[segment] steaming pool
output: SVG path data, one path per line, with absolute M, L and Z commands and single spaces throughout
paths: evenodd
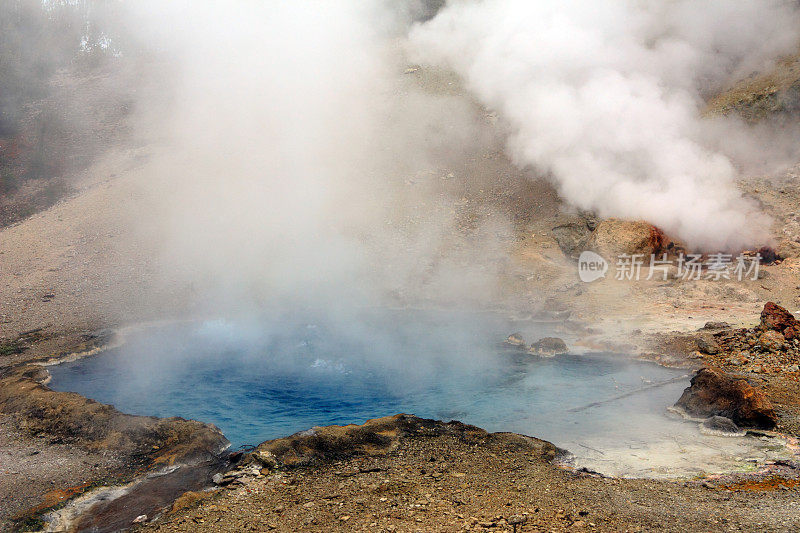
M 307 313 L 297 316 L 282 315 L 243 321 L 213 321 L 153 326 L 128 332 L 122 345 L 90 357 L 49 367 L 54 390 L 75 392 L 133 414 L 184 417 L 216 424 L 235 447 L 255 444 L 320 425 L 362 423 L 368 419 L 402 412 L 444 420 L 455 419 L 494 431 L 512 431 L 546 439 L 573 452 L 576 464 L 613 475 L 645 477 L 679 477 L 707 471 L 728 471 L 752 468 L 753 462 L 789 455 L 778 439 L 762 437 L 721 437 L 702 433 L 697 422 L 687 421 L 667 410 L 690 382 L 685 371 L 669 369 L 614 354 L 584 354 L 544 358 L 502 349 L 499 342 L 510 332 L 521 331 L 529 342 L 549 333 L 541 324 L 486 315 L 381 310 L 339 315 L 334 319 Z

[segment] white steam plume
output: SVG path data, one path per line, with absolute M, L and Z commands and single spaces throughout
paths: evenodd
M 429 93 L 415 85 L 414 77 L 403 74 L 407 66 L 400 41 L 421 8 L 413 3 L 398 6 L 383 0 L 346 0 L 328 3 L 310 0 L 241 2 L 136 2 L 137 30 L 164 64 L 163 97 L 142 101 L 142 109 L 158 111 L 142 119 L 142 136 L 160 139 L 159 148 L 142 172 L 146 174 L 145 191 L 154 198 L 151 210 L 136 219 L 144 244 L 157 243 L 162 249 L 153 255 L 166 293 L 184 287 L 221 314 L 231 310 L 247 313 L 253 307 L 370 305 L 389 294 L 408 294 L 428 278 L 452 298 L 475 295 L 492 283 L 465 259 L 442 259 L 444 244 L 455 229 L 448 209 L 435 209 L 444 199 L 406 182 L 419 172 L 448 167 L 479 149 L 482 116 L 470 98 Z M 436 291 L 432 282 L 426 284 L 426 295 Z
M 791 2 L 755 0 L 718 1 L 677 0 L 654 2 L 631 0 L 468 0 L 452 2 L 433 19 L 414 28 L 409 46 L 415 61 L 454 69 L 482 104 L 499 112 L 509 131 L 508 150 L 517 163 L 551 173 L 562 197 L 576 206 L 606 216 L 648 220 L 691 246 L 709 250 L 734 249 L 762 243 L 768 238 L 769 219 L 741 196 L 734 183 L 737 173 L 731 157 L 712 148 L 711 129 L 700 118 L 704 95 L 736 77 L 762 67 L 781 54 L 796 52 L 800 30 L 797 8 Z

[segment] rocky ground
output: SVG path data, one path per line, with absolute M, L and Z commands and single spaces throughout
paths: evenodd
M 776 471 L 746 482 L 736 479 L 682 483 L 611 479 L 563 469 L 551 463 L 560 451 L 542 441 L 511 434 L 489 434 L 467 425 L 438 423 L 405 417 L 372 421 L 362 427 L 324 428 L 311 435 L 303 435 L 262 445 L 253 464 L 243 466 L 222 490 L 183 496 L 165 518 L 145 530 L 168 531 L 506 531 L 787 531 L 800 527 L 796 478 Z
M 800 341 L 796 333 L 800 324 L 787 310 L 769 301 L 762 310 L 760 321 L 756 326 L 748 328 L 732 328 L 727 324 L 711 324 L 692 334 L 674 335 L 671 340 L 676 351 L 681 352 L 698 364 L 719 370 L 746 381 L 765 393 L 775 405 L 778 416 L 776 420 L 781 430 L 796 435 L 800 429 L 798 424 L 800 412 L 800 374 L 797 367 L 800 362 Z
M 214 470 L 215 465 L 224 463 L 221 457 L 227 441 L 215 427 L 200 422 L 128 415 L 76 394 L 54 392 L 42 384 L 50 377 L 43 367 L 35 365 L 0 368 L 0 410 L 3 414 L 3 430 L 0 434 L 3 452 L 0 474 L 4 479 L 0 493 L 1 527 L 17 529 L 37 529 L 42 526 L 41 515 L 67 503 L 70 499 L 102 486 L 125 484 L 147 472 L 170 469 L 177 465 L 195 465 L 204 471 Z M 142 505 L 158 504 L 162 506 L 181 493 L 166 482 L 164 489 L 150 490 L 154 495 L 166 491 L 169 498 L 163 501 L 153 495 Z M 205 474 L 199 477 L 185 474 L 189 469 L 183 469 L 175 475 L 184 478 L 182 489 L 188 484 L 200 489 L 207 481 Z M 116 515 L 124 517 L 126 525 L 133 519 L 117 509 Z
M 3 480 L 3 492 L 0 504 L 5 519 L 21 517 L 31 507 L 33 494 L 37 497 L 42 510 L 58 504 L 94 485 L 109 482 L 109 473 L 124 471 L 123 457 L 107 451 L 92 452 L 77 446 L 55 443 L 45 434 L 31 436 L 18 431 L 10 415 L 4 415 L 0 420 L 0 474 Z

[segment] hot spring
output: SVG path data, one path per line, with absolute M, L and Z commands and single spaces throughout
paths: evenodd
M 510 431 L 543 438 L 574 453 L 576 464 L 618 476 L 676 476 L 743 468 L 755 461 L 786 454 L 777 439 L 717 437 L 701 433 L 697 422 L 686 421 L 667 411 L 690 381 L 686 371 L 669 369 L 616 354 L 581 354 L 544 358 L 501 348 L 501 342 L 509 332 L 520 331 L 532 341 L 549 333 L 545 325 L 484 314 L 422 311 L 363 310 L 335 315 L 307 312 L 236 321 L 221 320 L 142 327 L 127 333 L 124 344 L 90 357 L 50 367 L 52 389 L 75 392 L 133 414 L 189 418 L 216 424 L 236 448 L 283 436 L 315 426 L 354 423 L 401 412 L 443 420 L 455 419 L 493 431 Z

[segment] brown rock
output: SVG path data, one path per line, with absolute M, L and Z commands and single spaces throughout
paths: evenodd
M 576 221 L 570 221 L 551 228 L 551 234 L 558 244 L 564 254 L 569 257 L 577 257 L 586 247 L 587 240 L 591 234 L 591 230 L 587 226 L 585 221 L 579 219 Z
M 568 353 L 568 348 L 566 344 L 562 339 L 553 337 L 546 337 L 531 345 L 530 352 L 540 356 L 551 357 Z
M 510 445 L 524 446 L 532 453 L 538 453 L 551 459 L 561 455 L 565 452 L 547 442 L 532 438 L 507 434 L 489 434 L 482 429 L 455 421 L 447 422 L 418 418 L 412 415 L 400 414 L 392 416 L 369 420 L 362 425 L 356 425 L 316 427 L 290 436 L 261 443 L 246 460 L 261 463 L 263 457 L 268 456 L 281 469 L 313 464 L 322 464 L 356 456 L 379 456 L 390 452 L 396 447 L 400 438 L 418 436 L 432 436 L 453 435 L 464 441 L 479 442 L 486 439 L 502 439 Z
M 603 256 L 608 260 L 623 254 L 642 254 L 646 256 L 659 253 L 666 247 L 667 240 L 663 232 L 654 226 L 644 221 L 628 221 L 613 218 L 601 221 L 592 233 L 588 241 L 587 247 Z
M 778 351 L 784 348 L 786 341 L 782 333 L 774 330 L 768 330 L 760 335 L 758 343 L 764 349 L 770 351 Z
M 709 330 L 728 329 L 732 326 L 726 322 L 720 322 L 710 321 L 705 324 L 702 329 Z
M 748 363 L 749 359 L 743 353 L 733 354 L 727 361 L 729 365 L 740 366 Z
M 761 314 L 761 328 L 764 330 L 773 330 L 782 333 L 785 339 L 790 340 L 796 337 L 800 336 L 800 322 L 786 309 L 772 302 L 767 302 Z
M 744 380 L 731 376 L 721 371 L 703 368 L 691 379 L 691 386 L 686 389 L 681 397 L 675 405 L 685 410 L 689 415 L 701 417 L 721 416 L 729 418 L 740 427 L 753 427 L 771 430 L 776 424 L 777 418 L 771 403 L 762 392 L 752 386 Z
M 504 340 L 505 344 L 511 347 L 524 347 L 526 343 L 521 333 L 514 333 L 509 335 L 505 341 Z
M 715 341 L 706 339 L 702 337 L 696 338 L 696 343 L 699 351 L 706 354 L 715 354 L 719 352 L 719 345 Z
M 258 450 L 252 453 L 252 457 L 262 465 L 265 469 L 269 470 L 273 470 L 278 467 L 278 462 L 274 455 L 268 450 Z

